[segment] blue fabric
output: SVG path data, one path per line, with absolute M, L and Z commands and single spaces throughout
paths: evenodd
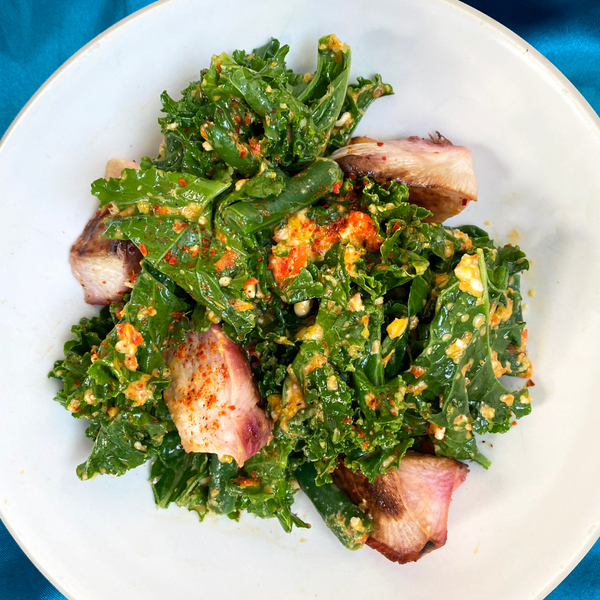
M 2 0 L 2 16 L 0 23 L 0 134 L 2 134 L 29 98 L 58 67 L 82 46 L 105 29 L 150 2 L 141 0 Z M 600 113 L 600 0 L 468 0 L 468 4 L 491 16 L 523 37 L 554 63 L 577 87 L 596 111 Z M 0 600 L 63 600 L 63 596 L 53 588 L 29 561 L 0 522 Z M 552 600 L 600 600 L 600 541 L 575 570 L 548 598 Z

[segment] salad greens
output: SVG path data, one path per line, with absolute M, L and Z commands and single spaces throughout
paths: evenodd
M 487 468 L 490 463 L 477 447 L 476 435 L 505 432 L 531 409 L 528 387 L 510 392 L 498 378 L 505 374 L 529 378 L 531 367 L 526 354 L 519 277 L 530 266 L 518 246 L 497 247 L 483 230 L 472 226 L 453 228 L 426 222 L 429 211 L 409 203 L 406 185 L 344 177 L 339 166 L 326 156 L 347 144 L 371 102 L 394 91 L 376 75 L 349 86 L 351 50 L 333 35 L 319 39 L 317 69 L 313 75 L 294 73 L 284 62 L 289 48 L 274 40 L 248 54 L 242 50 L 216 56 L 176 101 L 163 92 L 162 143 L 157 158 L 144 158 L 141 170 L 125 169 L 120 179 L 94 181 L 91 191 L 108 210 L 107 237 L 133 241 L 145 258 L 131 293 L 93 319 L 81 319 L 50 375 L 64 382 L 56 398 L 76 418 L 86 418 L 93 451 L 76 472 L 82 480 L 101 474 L 120 475 L 151 460 L 151 482 L 157 506 L 165 508 L 172 502 L 196 512 L 201 519 L 210 510 L 236 519 L 243 509 L 262 518 L 276 517 L 286 531 L 307 525 L 291 511 L 298 482 L 338 538 L 349 548 L 361 547 L 374 526 L 337 488 L 330 477 L 338 459 L 373 480 L 397 465 L 409 448 L 477 462 Z M 272 441 L 241 467 L 210 454 L 186 454 L 162 396 L 171 379 L 164 355 L 190 331 L 205 331 L 213 323 L 221 323 L 227 335 L 244 347 L 267 411 L 274 424 Z M 351 234 L 339 234 L 342 220 Z

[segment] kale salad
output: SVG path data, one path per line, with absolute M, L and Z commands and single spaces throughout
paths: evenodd
M 148 462 L 155 503 L 164 509 L 172 503 L 196 512 L 201 520 L 210 511 L 238 519 L 242 511 L 277 520 L 285 530 L 309 526 L 293 511 L 294 495 L 302 488 L 341 543 L 352 549 L 361 548 L 376 527 L 371 513 L 336 486 L 335 471 L 341 468 L 361 474 L 369 484 L 386 475 L 413 453 L 491 465 L 476 443 L 479 435 L 506 432 L 531 410 L 531 365 L 526 351 L 527 331 L 523 318 L 519 275 L 530 266 L 519 246 L 498 246 L 477 226 L 444 226 L 406 178 L 382 175 L 375 170 L 346 168 L 334 153 L 351 146 L 353 134 L 371 103 L 394 93 L 378 74 L 350 83 L 351 50 L 333 34 L 319 39 L 317 68 L 313 74 L 297 74 L 285 64 L 289 48 L 274 39 L 249 53 L 240 50 L 216 56 L 176 101 L 164 91 L 159 122 L 164 138 L 157 156 L 91 185 L 99 202 L 103 244 L 138 258 L 121 291 L 94 317 L 81 319 L 50 375 L 63 383 L 55 399 L 77 419 L 85 419 L 92 448 L 88 459 L 76 468 L 80 479 L 123 474 Z M 190 398 L 176 410 L 177 391 L 187 365 L 176 362 L 192 339 L 197 346 L 209 335 L 221 336 L 239 352 L 251 380 L 239 403 L 257 394 L 251 410 L 260 412 L 261 434 L 249 433 L 254 448 L 237 455 L 218 450 L 231 414 L 218 408 L 219 428 L 208 447 L 184 442 L 198 433 L 182 429 Z M 516 391 L 499 380 L 505 374 L 529 380 Z M 431 153 L 458 148 L 441 138 L 417 143 L 439 144 Z M 385 143 L 362 138 L 355 147 L 370 146 L 367 159 Z M 238 355 L 221 363 L 234 371 Z M 391 165 L 393 148 L 379 159 Z

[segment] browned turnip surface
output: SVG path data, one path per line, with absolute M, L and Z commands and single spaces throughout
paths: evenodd
M 171 374 L 171 385 L 163 394 L 171 415 L 180 435 L 182 445 L 186 452 L 211 452 L 221 457 L 232 456 L 240 466 L 270 441 L 272 424 L 258 405 L 260 398 L 249 365 L 241 348 L 227 337 L 219 325 L 213 325 L 204 333 L 191 332 L 184 342 L 169 352 L 166 358 Z
M 338 467 L 333 475 L 336 483 L 344 493 L 370 516 L 376 528 L 366 543 L 391 560 L 402 564 L 415 561 L 428 552 L 446 544 L 448 512 L 453 491 L 465 480 L 468 470 L 466 465 L 450 458 L 408 452 L 401 461 L 399 468 L 390 470 L 385 476 L 380 476 L 372 484 L 361 474 L 354 473 L 338 461 Z
M 462 146 L 455 146 L 443 136 L 438 134 L 430 139 L 422 139 L 415 136 L 399 140 L 380 142 L 367 138 L 354 138 L 349 145 L 334 152 L 330 157 L 337 161 L 345 173 L 374 178 L 401 181 L 409 187 L 410 202 L 428 209 L 434 214 L 429 220 L 436 222 L 441 222 L 460 213 L 470 201 L 477 201 L 477 185 L 470 150 Z
M 104 219 L 109 216 L 108 208 L 104 207 L 95 214 L 85 227 L 83 232 L 72 247 L 70 253 L 70 263 L 73 274 L 83 287 L 85 301 L 90 304 L 107 305 L 121 300 L 123 294 L 132 286 L 131 281 L 140 270 L 141 254 L 132 242 L 123 240 L 113 240 L 102 237 L 106 230 Z M 135 162 L 122 159 L 113 159 L 107 163 L 106 178 L 119 177 L 124 168 L 140 168 Z

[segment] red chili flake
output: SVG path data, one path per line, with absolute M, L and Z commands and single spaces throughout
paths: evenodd
M 210 255 L 213 256 L 217 253 L 216 252 L 214 248 L 213 247 L 210 251 Z
M 259 141 L 255 138 L 250 138 L 249 143 L 250 148 L 253 154 L 256 155 L 260 153 L 261 151 L 261 146 Z
M 242 145 L 242 147 L 240 150 L 239 157 L 242 159 L 246 157 L 248 153 L 248 152 Z
M 172 255 L 171 251 L 167 251 L 163 260 L 164 260 L 164 262 L 174 265 L 177 263 L 177 259 Z
M 181 130 L 183 131 L 182 132 L 188 133 L 187 132 L 189 131 L 189 128 L 185 128 Z
M 252 120 L 250 115 L 247 113 L 246 112 L 244 121 L 246 125 L 247 125 L 251 124 Z
M 466 200 L 468 199 L 462 199 L 462 206 L 466 206 L 468 201 Z
M 236 407 L 233 405 L 231 405 L 227 408 L 229 408 L 229 410 L 235 410 Z
M 262 262 L 263 258 L 262 260 L 262 257 L 259 256 L 257 260 L 259 261 L 257 262 Z
M 238 258 L 237 254 L 232 250 L 226 250 L 219 260 L 216 261 L 215 266 L 216 271 L 222 271 L 225 269 L 229 269 L 234 267 Z
M 335 194 L 339 194 L 342 184 L 341 180 L 340 182 L 335 183 L 333 187 L 333 191 Z
M 185 187 L 187 186 L 187 182 L 182 178 L 180 178 L 178 182 L 181 187 Z
M 511 426 L 515 426 L 517 425 L 517 421 L 513 421 L 511 424 L 513 425 Z
M 148 252 L 144 244 L 140 244 L 139 249 L 143 256 L 147 256 Z
M 352 173 L 350 173 L 349 176 L 350 179 L 354 181 L 357 177 L 356 178 L 356 174 Z
M 534 384 L 533 380 L 529 379 L 526 384 L 526 387 L 531 387 L 535 386 L 535 382 Z
M 133 330 L 131 333 L 131 341 L 134 345 L 139 346 L 144 340 L 141 334 L 130 325 L 130 328 L 131 326 Z M 116 327 L 119 333 L 121 333 L 118 327 L 118 325 Z
M 254 486 L 260 484 L 260 481 L 257 481 L 240 476 L 236 478 L 231 480 L 242 488 Z
M 382 142 L 377 142 L 377 146 L 381 147 L 382 146 L 385 144 Z
M 385 161 L 387 160 L 386 156 L 382 156 L 382 160 Z
M 415 365 L 413 365 L 410 370 L 410 371 L 417 379 L 421 377 L 426 371 L 426 369 L 422 367 Z

